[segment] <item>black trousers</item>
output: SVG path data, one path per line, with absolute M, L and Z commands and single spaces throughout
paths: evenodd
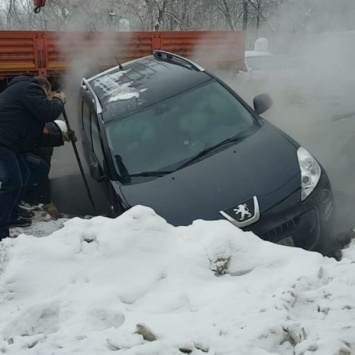
M 31 153 L 37 156 L 42 162 L 36 167 L 33 162 L 29 163 L 28 162 L 30 173 L 34 177 L 33 181 L 36 182 L 28 187 L 24 197 L 23 201 L 31 205 L 46 204 L 51 202 L 50 182 L 49 177 L 50 167 L 51 163 L 51 159 L 53 152 L 53 148 L 39 148 Z M 47 165 L 48 169 L 43 176 L 44 170 L 38 167 Z M 41 170 L 42 176 L 37 172 Z
M 18 206 L 24 195 L 29 177 L 29 170 L 22 154 L 18 154 L 7 148 L 0 146 L 0 240 L 5 237 L 9 236 L 9 226 L 12 222 L 17 220 L 19 211 Z

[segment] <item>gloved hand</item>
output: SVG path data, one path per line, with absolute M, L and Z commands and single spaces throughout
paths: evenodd
M 74 130 L 70 129 L 68 129 L 66 122 L 62 120 L 56 120 L 53 122 L 57 124 L 57 125 L 60 129 L 62 133 L 63 141 L 66 142 L 72 141 L 73 142 L 77 142 L 77 138 Z
M 73 143 L 77 142 L 77 138 L 75 132 L 75 131 L 70 128 L 70 130 L 69 128 L 67 134 L 69 141 L 75 142 Z
M 61 91 L 57 91 L 59 92 L 55 92 L 52 96 L 53 98 L 56 97 L 60 99 L 65 105 L 66 101 L 66 97 L 65 94 Z

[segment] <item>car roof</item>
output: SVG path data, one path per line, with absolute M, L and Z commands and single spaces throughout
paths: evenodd
M 113 120 L 140 109 L 173 96 L 205 82 L 211 80 L 212 76 L 204 71 L 200 66 L 192 67 L 179 62 L 161 59 L 152 55 L 131 61 L 113 68 L 87 79 L 87 83 L 91 86 L 92 90 L 99 100 L 102 108 L 104 122 Z

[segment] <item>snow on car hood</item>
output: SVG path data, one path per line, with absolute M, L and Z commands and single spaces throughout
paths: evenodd
M 254 196 L 266 196 L 264 204 L 260 205 L 261 212 L 272 207 L 300 187 L 300 173 L 297 155 L 297 147 L 274 127 L 266 122 L 258 131 L 241 142 L 174 173 L 141 183 L 122 186 L 121 190 L 129 206 L 142 205 L 150 206 L 170 223 L 177 225 L 188 225 L 194 220 L 199 219 L 210 220 L 221 219 L 220 211 L 242 202 Z

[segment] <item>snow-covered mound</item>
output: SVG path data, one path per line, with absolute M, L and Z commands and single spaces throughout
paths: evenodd
M 243 232 L 226 221 L 197 221 L 189 227 L 173 227 L 149 208 L 137 206 L 116 219 L 96 217 L 89 220 L 76 218 L 64 222 L 64 227 L 43 238 L 21 234 L 17 239 L 6 239 L 0 243 L 0 353 L 42 355 L 57 354 L 84 354 L 171 355 L 187 353 L 194 354 L 252 355 L 281 354 L 355 354 L 355 291 L 354 250 L 352 245 L 341 262 L 299 249 L 285 247 L 262 241 L 252 233 Z

